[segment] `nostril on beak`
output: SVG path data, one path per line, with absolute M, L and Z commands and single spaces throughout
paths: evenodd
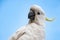
M 35 18 L 35 12 L 34 14 L 31 10 L 28 15 L 28 18 L 32 20 Z

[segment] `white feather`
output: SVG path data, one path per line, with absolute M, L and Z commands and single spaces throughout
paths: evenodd
M 43 13 L 43 15 L 37 16 L 36 14 L 35 19 L 33 23 L 29 23 L 25 26 L 19 29 L 11 36 L 9 40 L 45 40 L 45 31 L 44 24 L 43 24 L 45 20 L 44 12 L 39 6 L 35 5 L 34 4 L 31 8 L 35 10 L 37 13 L 37 9 L 38 11 Z M 38 26 L 38 24 L 39 24 L 39 25 Z

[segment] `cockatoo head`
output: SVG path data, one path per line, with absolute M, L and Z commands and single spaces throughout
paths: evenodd
M 29 12 L 28 17 L 30 19 L 29 23 L 33 23 L 42 24 L 46 21 L 45 20 L 49 21 L 49 19 L 45 17 L 45 12 L 44 11 L 40 6 L 36 5 L 32 5 Z

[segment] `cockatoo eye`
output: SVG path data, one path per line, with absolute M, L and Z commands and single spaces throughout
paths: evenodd
M 39 11 L 37 14 L 40 15 Z

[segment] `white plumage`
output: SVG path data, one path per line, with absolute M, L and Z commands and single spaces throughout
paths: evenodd
M 18 29 L 10 38 L 9 40 L 45 40 L 45 30 L 44 30 L 46 28 L 44 27 L 44 22 L 45 22 L 45 14 L 44 14 L 45 12 L 42 10 L 42 8 L 37 5 L 33 5 L 31 6 L 30 11 L 31 12 L 33 9 L 34 13 L 32 12 L 34 14 L 34 17 L 33 16 L 29 16 L 29 23 L 26 26 L 23 26 L 22 28 Z M 34 18 L 33 20 L 32 18 Z M 35 14 L 34 13 L 35 13 Z M 30 15 L 30 14 L 29 15 Z

